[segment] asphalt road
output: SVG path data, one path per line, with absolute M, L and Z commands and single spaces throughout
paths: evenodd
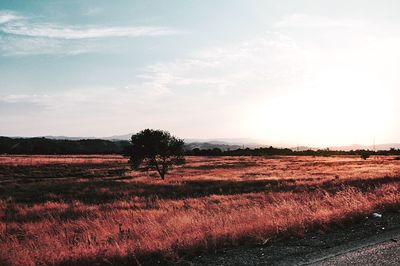
M 357 222 L 331 228 L 327 232 L 319 231 L 311 232 L 301 237 L 292 237 L 272 240 L 258 245 L 237 247 L 237 248 L 222 250 L 214 254 L 204 254 L 188 260 L 182 260 L 177 264 L 172 265 L 187 266 L 230 266 L 235 265 L 239 266 L 248 265 L 294 265 L 298 266 L 311 265 L 377 265 L 381 266 L 388 265 L 400 265 L 400 209 L 395 211 L 384 213 L 381 218 L 375 218 L 371 215 Z
M 400 265 L 400 243 L 397 243 L 389 241 L 384 243 L 362 248 L 356 251 L 350 252 L 316 263 L 316 265 L 330 266 L 333 265 Z
M 400 265 L 400 233 L 398 232 L 394 233 L 390 232 L 382 237 L 382 236 L 364 240 L 364 243 L 355 244 L 352 248 L 343 250 L 334 254 L 316 259 L 308 263 L 304 263 L 307 265 L 319 265 L 323 266 L 344 265 L 358 265 L 362 266 L 369 265 Z

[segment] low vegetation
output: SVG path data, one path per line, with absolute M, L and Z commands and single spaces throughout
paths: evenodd
M 300 236 L 311 230 L 326 231 L 364 217 L 375 211 L 398 208 L 400 204 L 400 161 L 390 156 L 372 156 L 366 161 L 357 156 L 315 157 L 307 156 L 269 157 L 187 157 L 186 165 L 172 169 L 165 181 L 151 177 L 157 173 L 129 171 L 129 161 L 121 156 L 0 156 L 0 265 L 140 265 L 163 264 L 189 258 L 198 254 L 217 251 L 221 248 L 247 244 L 253 245 L 271 241 L 275 238 L 295 235 Z

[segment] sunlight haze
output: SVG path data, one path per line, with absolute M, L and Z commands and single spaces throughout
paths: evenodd
M 400 143 L 400 74 L 400 22 L 398 1 L 214 1 L 120 1 L 118 5 L 111 1 L 5 1 L 0 2 L 0 136 L 92 136 L 101 137 L 126 134 L 148 128 L 165 129 L 182 138 L 249 138 L 259 143 L 286 146 L 299 145 L 323 147 L 327 146 L 357 144 L 371 145 L 374 139 L 379 143 Z

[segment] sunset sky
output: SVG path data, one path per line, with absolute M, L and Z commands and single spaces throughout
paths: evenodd
M 321 146 L 359 144 L 386 143 L 400 143 L 400 1 L 243 1 L 182 1 L 53 1 L 26 1 L 0 0 L 0 136 L 35 136 L 52 135 L 75 136 L 107 136 L 125 134 L 147 128 L 166 129 L 181 138 L 249 138 L 271 145 L 298 145 Z

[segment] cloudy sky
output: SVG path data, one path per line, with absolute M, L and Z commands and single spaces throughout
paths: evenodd
M 146 128 L 162 128 L 184 138 L 249 138 L 276 145 L 309 145 L 318 146 L 358 144 L 384 143 L 400 142 L 400 28 L 400 1 L 318 1 L 314 0 L 304 1 L 207 1 L 201 0 L 161 1 L 65 1 L 25 1 L 1 0 L 0 6 L 0 135 L 13 136 L 65 135 L 70 136 L 106 136 L 130 133 Z

